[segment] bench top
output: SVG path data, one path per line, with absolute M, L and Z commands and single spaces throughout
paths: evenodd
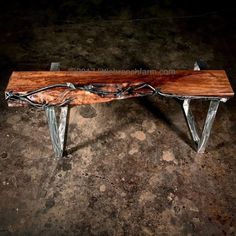
M 62 103 L 62 99 L 70 99 L 72 105 L 76 105 L 103 102 L 130 97 L 137 97 L 146 94 L 152 94 L 153 88 L 163 94 L 172 95 L 178 97 L 210 97 L 229 98 L 234 95 L 231 85 L 224 70 L 204 70 L 200 71 L 186 70 L 158 71 L 154 70 L 149 71 L 27 71 L 13 72 L 11 76 L 7 87 L 5 91 L 7 97 L 9 92 L 14 94 L 16 93 L 22 95 L 32 91 L 54 85 L 70 83 L 79 89 L 72 89 L 71 85 L 70 87 L 56 86 L 30 95 L 31 100 L 38 103 L 57 104 Z M 138 93 L 125 93 L 121 96 L 114 96 L 114 91 L 130 87 L 136 87 L 143 84 L 150 85 L 150 87 L 140 87 Z M 14 106 L 25 105 L 26 102 L 20 102 L 16 100 L 9 99 L 8 106 Z M 112 93 L 102 94 L 99 92 L 104 90 Z M 96 85 L 92 87 L 87 85 Z M 133 89 L 125 91 L 134 91 Z M 96 86 L 98 84 L 98 90 Z

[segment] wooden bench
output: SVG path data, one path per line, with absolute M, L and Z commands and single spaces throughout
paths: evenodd
M 198 152 L 204 152 L 210 133 L 211 129 L 220 101 L 224 102 L 234 95 L 233 91 L 226 74 L 224 70 L 200 70 L 199 66 L 195 63 L 195 70 L 173 70 L 159 71 L 155 70 L 149 71 L 59 71 L 59 63 L 51 63 L 51 71 L 12 72 L 5 94 L 8 105 L 12 107 L 17 106 L 31 106 L 45 110 L 48 121 L 51 139 L 56 157 L 60 158 L 63 156 L 65 132 L 66 128 L 68 110 L 68 106 L 75 106 L 83 104 L 90 104 L 108 102 L 113 100 L 152 95 L 158 95 L 176 98 L 183 100 L 183 109 L 190 132 Z M 193 115 L 190 109 L 190 103 L 191 99 L 205 99 L 210 100 L 210 105 L 201 136 L 198 135 Z M 55 107 L 61 107 L 60 119 L 58 127 L 55 111 Z

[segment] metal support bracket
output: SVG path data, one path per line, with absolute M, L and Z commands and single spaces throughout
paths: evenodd
M 55 108 L 54 106 L 49 106 L 45 108 L 46 117 L 47 117 L 50 135 L 55 155 L 58 158 L 62 158 L 63 156 L 65 139 L 65 135 L 67 123 L 68 113 L 68 106 L 63 106 L 61 107 L 59 123 L 59 129 L 56 115 Z M 50 70 L 52 71 L 56 71 L 60 70 L 60 63 L 53 62 L 51 65 Z

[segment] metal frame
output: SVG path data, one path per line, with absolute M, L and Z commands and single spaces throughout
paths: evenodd
M 174 97 L 183 100 L 183 110 L 191 136 L 196 148 L 198 153 L 204 153 L 210 134 L 213 123 L 219 106 L 220 101 L 225 102 L 227 101 L 227 98 L 207 97 L 180 97 L 173 94 L 164 94 L 159 91 L 158 90 L 157 94 L 167 97 Z M 58 125 L 55 108 L 59 106 L 53 106 L 49 105 L 44 108 L 48 122 L 50 135 L 52 143 L 53 148 L 56 158 L 63 158 L 65 139 L 66 129 L 68 117 L 68 105 L 64 104 L 58 108 L 62 111 L 60 111 L 59 128 Z M 197 128 L 196 126 L 194 117 L 190 108 L 190 103 L 192 99 L 205 99 L 210 100 L 210 103 L 208 111 L 201 136 L 201 138 L 198 134 Z M 60 70 L 60 63 L 52 62 L 49 70 L 54 71 Z M 197 62 L 194 65 L 194 70 L 201 70 Z
M 52 143 L 53 148 L 56 158 L 63 158 L 65 139 L 66 130 L 68 115 L 68 105 L 59 108 L 60 110 L 59 129 L 55 110 L 55 106 L 49 106 L 45 107 L 45 111 L 48 123 L 50 135 Z M 60 63 L 54 62 L 51 65 L 50 70 L 52 71 L 56 71 L 60 70 Z
M 190 104 L 191 100 L 190 98 L 186 98 L 183 102 L 183 109 L 184 113 L 188 126 L 192 139 L 196 147 L 198 153 L 204 153 L 210 134 L 213 123 L 221 100 L 223 102 L 227 101 L 227 98 L 219 99 L 215 98 L 213 99 L 209 99 L 210 103 L 203 129 L 201 136 L 202 137 L 199 137 L 196 126 L 194 117 L 190 108 Z M 194 70 L 200 70 L 200 68 L 197 62 L 194 65 Z

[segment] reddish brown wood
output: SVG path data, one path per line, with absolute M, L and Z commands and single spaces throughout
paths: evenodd
M 164 93 L 169 94 L 174 94 L 178 96 L 195 96 L 228 98 L 234 95 L 233 91 L 226 74 L 224 70 L 205 70 L 201 71 L 185 70 L 178 70 L 174 73 L 168 74 L 164 74 L 159 71 L 152 71 L 140 73 L 140 71 L 123 71 L 119 72 L 107 71 L 42 71 L 20 72 L 13 72 L 10 78 L 6 91 L 7 92 L 11 91 L 15 93 L 25 94 L 30 91 L 35 90 L 50 85 L 69 82 L 76 85 L 99 84 L 115 84 L 124 86 L 142 83 L 147 83 Z M 56 104 L 61 102 L 67 98 L 72 98 L 71 105 L 89 104 L 105 102 L 128 97 L 112 98 L 102 97 L 98 95 L 79 90 L 73 90 L 62 88 L 55 88 L 37 94 L 32 97 L 33 100 L 40 103 L 44 101 L 51 104 Z M 23 105 L 20 103 L 9 101 L 9 106 Z

